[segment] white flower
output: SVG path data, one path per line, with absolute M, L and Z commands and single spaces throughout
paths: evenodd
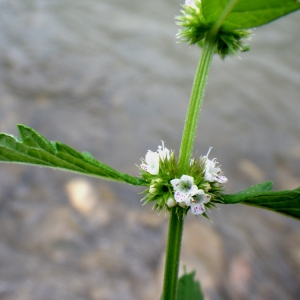
M 199 189 L 197 193 L 193 196 L 191 203 L 191 210 L 192 214 L 197 215 L 203 214 L 205 212 L 205 208 L 204 204 L 209 202 L 211 198 L 211 196 L 207 194 L 205 194 L 203 190 Z
M 162 146 L 158 146 L 158 148 L 157 153 L 158 153 L 161 160 L 165 160 L 165 159 L 169 160 L 170 159 L 171 151 L 168 149 L 164 147 L 164 143 L 162 140 Z
M 145 160 L 146 164 L 141 164 L 141 168 L 145 171 L 153 175 L 157 175 L 159 172 L 159 155 L 157 152 L 153 152 L 149 150 L 148 149 L 147 155 L 146 153 Z
M 193 203 L 199 203 L 204 204 L 209 202 L 211 198 L 212 197 L 208 194 L 204 194 L 206 193 L 201 189 L 199 189 L 193 196 L 192 204 Z
M 198 189 L 196 185 L 194 185 L 194 178 L 190 176 L 186 175 L 182 175 L 180 179 L 174 179 L 169 182 L 173 185 L 174 193 L 174 197 L 181 207 L 184 203 L 187 207 L 191 205 L 192 196 L 194 196 L 198 191 Z
M 213 160 L 208 159 L 208 156 L 212 148 L 209 148 L 209 150 L 206 156 L 203 157 L 206 159 L 205 164 L 205 171 L 204 178 L 206 181 L 213 182 L 223 183 L 227 182 L 227 178 L 226 177 L 222 175 L 222 170 L 216 165 L 218 164 L 215 157 Z
M 155 152 L 148 150 L 148 151 L 145 157 L 145 163 L 143 163 L 140 165 L 143 170 L 153 175 L 157 175 L 159 172 L 159 160 L 160 158 L 163 162 L 165 159 L 169 160 L 172 152 L 168 149 L 164 147 L 164 143 L 162 140 L 162 146 L 158 146 L 158 150 Z

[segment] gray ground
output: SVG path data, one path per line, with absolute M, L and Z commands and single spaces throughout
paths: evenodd
M 161 1 L 31 0 L 1 0 L 0 5 L 0 131 L 16 134 L 16 123 L 22 123 L 33 127 L 51 140 L 62 141 L 79 150 L 91 152 L 95 157 L 121 171 L 135 175 L 139 173 L 135 166 L 149 149 L 154 150 L 163 139 L 167 147 L 178 151 L 188 98 L 199 55 L 199 49 L 176 43 L 174 37 L 177 30 L 172 17 L 180 11 L 179 1 Z M 150 206 L 140 206 L 141 188 L 106 182 L 57 171 L 23 166 L 1 164 L 0 170 L 0 300 L 63 300 L 159 299 L 167 225 L 167 219 L 164 214 L 157 216 Z M 213 146 L 212 156 L 217 157 L 228 179 L 227 190 L 233 192 L 264 180 L 273 180 L 277 189 L 291 189 L 300 185 L 300 106 L 299 99 L 300 63 L 299 12 L 254 32 L 251 52 L 240 55 L 242 59 L 214 60 L 201 117 L 196 145 L 198 155 L 206 154 L 208 147 Z M 233 205 L 210 212 L 211 222 L 203 218 L 187 217 L 183 240 L 182 261 L 189 271 L 195 268 L 208 299 L 259 300 L 297 300 L 300 293 L 300 222 L 274 213 L 240 205 Z

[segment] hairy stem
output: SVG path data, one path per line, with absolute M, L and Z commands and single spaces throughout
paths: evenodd
M 215 35 L 211 34 L 208 34 L 205 40 L 202 54 L 198 66 L 195 77 L 188 109 L 185 122 L 181 144 L 178 164 L 180 169 L 180 173 L 184 174 L 188 168 L 194 145 L 197 128 L 198 119 L 203 99 L 205 88 L 210 67 L 215 48 Z M 166 253 L 165 268 L 163 292 L 162 300 L 176 300 L 179 264 L 180 259 L 181 241 L 182 237 L 184 216 L 179 213 L 178 215 L 175 209 L 173 209 L 170 214 L 168 237 Z
M 177 291 L 178 274 L 180 257 L 181 242 L 183 227 L 184 219 L 184 215 L 178 215 L 174 208 L 170 214 L 168 234 L 168 238 L 166 254 L 165 265 L 164 280 L 163 293 L 162 300 L 175 300 Z
M 202 53 L 197 69 L 194 81 L 189 105 L 186 117 L 185 124 L 182 137 L 180 150 L 178 164 L 180 169 L 180 173 L 183 174 L 185 173 L 189 165 L 194 146 L 195 137 L 197 132 L 197 127 L 199 115 L 201 108 L 202 104 L 207 80 L 215 48 L 215 36 L 208 35 L 205 40 L 203 49 Z

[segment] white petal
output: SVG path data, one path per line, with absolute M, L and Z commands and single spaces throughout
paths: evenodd
M 153 152 L 149 150 L 148 151 L 145 157 L 145 159 L 146 163 L 149 164 L 155 162 L 155 163 L 159 163 L 159 156 L 157 152 Z
M 190 206 L 192 202 L 192 199 L 190 195 L 188 196 L 190 197 L 186 198 L 187 199 L 183 202 L 187 205 L 185 206 Z
M 180 181 L 178 183 L 178 190 L 179 190 L 184 193 L 188 194 L 192 194 L 190 193 L 193 192 L 198 188 L 194 185 L 194 178 L 190 176 L 186 175 L 182 175 Z
M 219 183 L 223 183 L 227 182 L 228 179 L 224 176 L 215 176 L 215 181 L 217 181 Z
M 221 172 L 221 169 L 215 166 L 216 164 L 216 162 L 214 161 L 212 161 L 208 159 L 206 161 L 205 169 L 206 173 L 214 174 L 218 174 L 216 173 Z
M 207 203 L 211 200 L 211 196 L 207 194 L 205 194 L 205 202 L 203 203 Z
M 206 162 L 204 179 L 210 182 L 212 182 L 216 181 L 222 183 L 224 182 L 221 182 L 227 177 L 218 175 L 219 174 L 223 173 L 222 172 L 221 168 L 217 167 L 216 168 L 217 161 L 216 163 L 215 159 L 211 161 L 212 160 L 207 159 Z M 220 179 L 221 181 L 219 181 L 219 177 Z M 223 181 L 226 182 L 227 180 Z
M 181 202 L 185 202 L 186 204 L 190 202 L 187 201 L 190 199 L 190 195 L 185 193 L 183 193 L 180 191 L 176 191 L 174 195 L 174 197 L 176 201 L 176 202 L 181 203 Z
M 195 185 L 193 185 L 189 191 L 189 194 L 192 196 L 196 195 L 198 192 L 202 191 L 204 193 L 202 190 L 198 190 L 198 187 Z
M 180 179 L 174 179 L 169 182 L 172 184 L 174 190 L 176 191 L 178 188 Z
M 157 175 L 159 172 L 159 157 L 158 153 L 150 151 L 148 151 L 145 157 L 145 160 L 147 164 L 147 172 L 148 172 L 153 175 Z
M 211 160 L 209 159 L 208 158 L 209 153 L 212 148 L 209 148 L 209 150 L 206 156 L 204 156 L 205 160 L 205 170 L 204 179 L 207 181 L 212 182 L 225 183 L 227 180 L 228 179 L 224 176 L 218 174 L 222 174 L 222 172 L 221 168 L 217 166 L 218 163 L 215 158 Z
M 205 208 L 203 204 L 199 203 L 193 204 L 192 202 L 191 206 L 191 210 L 192 214 L 197 215 L 201 215 L 205 212 Z
M 196 188 L 198 189 L 195 191 L 193 191 L 195 192 L 191 194 L 191 196 L 200 195 L 204 194 L 204 191 L 201 189 Z M 196 185 L 193 186 L 197 187 Z
M 191 184 L 192 186 L 194 183 L 194 178 L 190 176 L 186 175 L 182 175 L 180 179 L 183 181 L 189 181 Z
M 152 175 L 158 175 L 159 171 L 159 166 L 157 165 L 148 165 L 148 172 Z
M 214 175 L 206 171 L 204 176 L 204 180 L 208 181 L 209 182 L 213 182 L 214 180 Z
M 210 201 L 211 197 L 209 194 L 205 194 L 203 190 L 198 190 L 199 192 L 194 195 L 192 203 L 197 204 L 201 204 L 208 203 Z
M 144 164 L 141 164 L 140 166 L 144 171 L 148 172 L 148 165 Z

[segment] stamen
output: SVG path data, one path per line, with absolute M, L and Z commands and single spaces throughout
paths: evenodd
M 210 153 L 210 152 L 213 147 L 210 147 L 206 155 L 206 157 L 208 157 Z

